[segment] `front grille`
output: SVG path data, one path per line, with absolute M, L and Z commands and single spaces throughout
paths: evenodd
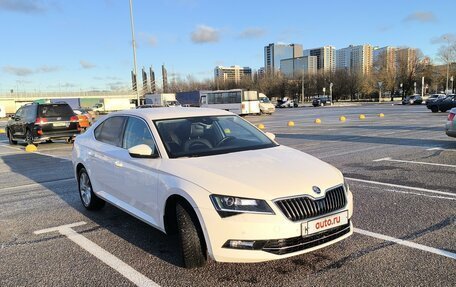
M 298 221 L 326 214 L 331 212 L 342 208 L 346 205 L 346 201 L 345 192 L 343 186 L 338 187 L 333 189 L 326 192 L 326 196 L 322 199 L 314 200 L 306 196 L 285 199 L 276 201 L 277 205 L 287 218 L 293 221 Z
M 328 230 L 327 231 L 305 237 L 301 236 L 283 239 L 273 240 L 268 240 L 263 247 L 262 250 L 274 254 L 281 255 L 304 250 L 329 242 L 338 238 L 350 232 L 350 221 L 348 224 Z

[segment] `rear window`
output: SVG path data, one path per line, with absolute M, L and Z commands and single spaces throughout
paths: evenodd
M 73 116 L 74 114 L 73 110 L 72 109 L 69 105 L 65 104 L 51 104 L 49 105 L 39 105 L 38 110 L 38 116 L 43 118 L 50 117 L 62 117 Z

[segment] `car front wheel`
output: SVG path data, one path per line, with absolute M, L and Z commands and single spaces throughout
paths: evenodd
M 7 133 L 8 137 L 8 140 L 10 145 L 16 145 L 17 143 L 17 141 L 13 139 L 13 136 L 10 130 L 8 130 L 8 135 Z
M 183 264 L 185 268 L 195 268 L 205 266 L 207 259 L 206 247 L 204 241 L 204 237 L 196 215 L 190 211 L 184 206 L 177 202 L 176 207 L 176 214 L 178 237 L 181 248 L 181 251 L 183 259 Z
M 78 182 L 79 192 L 82 203 L 86 209 L 91 210 L 97 210 L 102 208 L 105 204 L 103 200 L 96 196 L 94 192 L 93 191 L 90 179 L 88 174 L 85 168 L 83 168 L 79 171 L 78 176 Z

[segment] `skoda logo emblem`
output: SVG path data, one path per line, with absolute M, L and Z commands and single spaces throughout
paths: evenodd
M 321 192 L 320 188 L 316 186 L 313 186 L 312 189 L 316 194 L 320 194 Z

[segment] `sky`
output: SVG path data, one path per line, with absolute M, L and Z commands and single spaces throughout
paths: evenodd
M 335 0 L 317 1 L 299 1 L 283 0 L 279 1 L 235 0 L 228 1 L 206 0 L 133 0 L 133 11 L 137 51 L 138 75 L 143 67 L 153 67 L 157 80 L 161 80 L 161 64 L 166 65 L 169 80 L 175 78 L 186 79 L 190 76 L 199 80 L 212 79 L 215 66 L 246 66 L 256 69 L 264 66 L 264 47 L 270 43 L 301 43 L 305 49 L 331 45 L 339 49 L 349 45 L 370 44 L 381 47 L 389 45 L 397 47 L 406 46 L 422 49 L 423 54 L 436 61 L 438 49 L 447 43 L 445 38 L 456 42 L 456 21 L 454 15 L 456 0 L 339 1 Z M 133 55 L 129 0 L 0 0 L 0 94 L 15 91 L 71 91 L 127 89 L 132 86 L 130 72 L 133 68 Z

